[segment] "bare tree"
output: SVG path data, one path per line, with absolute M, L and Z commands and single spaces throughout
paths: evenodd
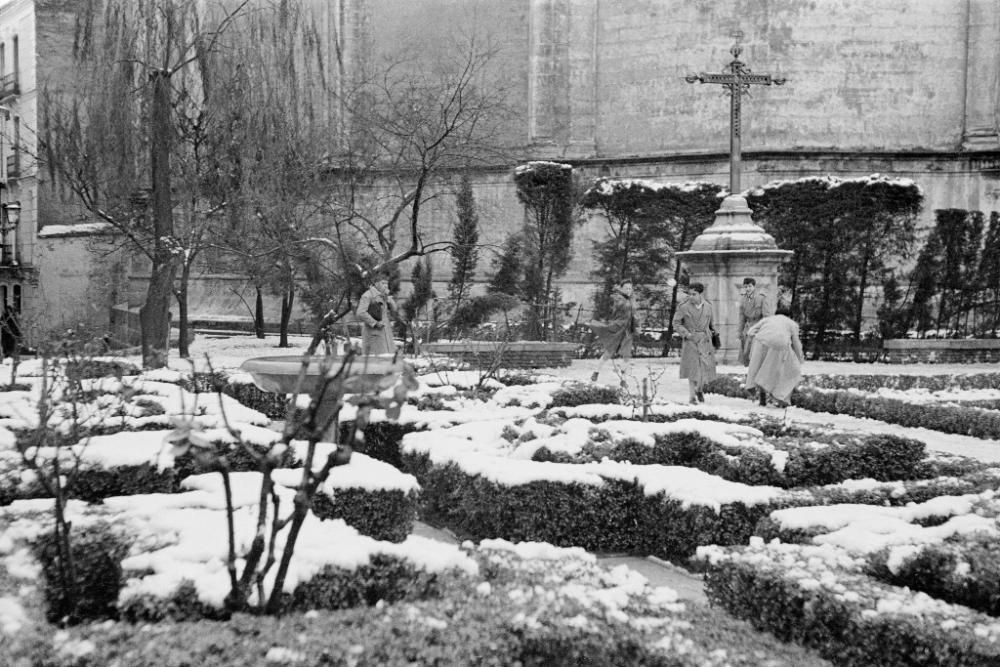
M 140 316 L 143 365 L 156 368 L 166 364 L 169 328 L 169 308 L 177 270 L 189 262 L 175 228 L 175 215 L 184 215 L 186 229 L 193 230 L 205 221 L 203 198 L 190 190 L 200 157 L 191 153 L 204 143 L 205 119 L 201 110 L 212 90 L 209 57 L 223 47 L 223 39 L 243 12 L 247 3 L 204 3 L 197 0 L 111 0 L 102 13 L 97 3 L 84 3 L 78 16 L 78 37 L 74 54 L 76 70 L 66 85 L 42 84 L 43 115 L 38 137 L 44 162 L 54 182 L 68 189 L 87 211 L 121 231 L 151 264 L 150 280 Z M 189 170 L 186 179 L 179 171 L 180 167 Z M 180 198 L 174 188 L 183 188 Z

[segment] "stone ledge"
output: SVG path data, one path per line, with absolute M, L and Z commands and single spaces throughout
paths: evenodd
M 1000 363 L 1000 339 L 888 339 L 883 342 L 886 363 Z
M 446 355 L 471 364 L 492 364 L 499 359 L 499 364 L 505 368 L 540 368 L 569 366 L 572 360 L 577 358 L 577 353 L 581 346 L 575 343 L 564 343 L 537 341 L 516 341 L 507 343 L 491 341 L 431 342 L 422 346 L 422 350 L 429 353 Z

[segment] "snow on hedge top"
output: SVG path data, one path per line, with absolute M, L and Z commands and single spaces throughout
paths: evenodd
M 517 445 L 501 436 L 512 424 L 496 421 L 491 423 L 471 424 L 464 429 L 447 429 L 406 434 L 402 442 L 402 452 L 410 454 L 424 454 L 436 465 L 454 464 L 467 474 L 480 476 L 502 486 L 516 486 L 539 482 L 548 482 L 602 486 L 607 479 L 631 481 L 642 487 L 647 497 L 661 493 L 687 507 L 693 505 L 710 507 L 717 511 L 726 503 L 741 502 L 750 505 L 768 502 L 786 494 L 784 490 L 768 486 L 752 486 L 728 481 L 701 471 L 681 466 L 637 465 L 607 460 L 583 464 L 528 461 Z M 671 427 L 673 424 L 643 424 L 636 422 L 624 422 L 639 427 Z M 574 427 L 570 437 L 586 437 L 582 428 Z
M 761 538 L 751 538 L 749 547 L 737 549 L 726 548 L 713 545 L 698 547 L 696 557 L 717 566 L 728 563 L 747 564 L 762 573 L 767 573 L 795 584 L 805 593 L 807 606 L 815 591 L 831 597 L 844 606 L 861 623 L 882 616 L 900 616 L 919 617 L 931 627 L 937 626 L 962 635 L 964 640 L 971 643 L 1000 641 L 1000 620 L 960 604 L 953 604 L 904 587 L 883 583 L 865 574 L 866 558 L 853 556 L 841 549 L 828 544 L 816 546 L 775 542 L 765 544 Z
M 889 546 L 905 544 L 925 544 L 939 542 L 953 535 L 982 531 L 1000 536 L 995 516 L 982 516 L 972 513 L 978 504 L 993 499 L 997 494 L 994 490 L 981 493 L 956 496 L 940 496 L 921 503 L 912 503 L 904 507 L 855 504 L 847 504 L 790 508 L 773 511 L 769 517 L 785 529 L 798 530 L 819 530 L 823 532 L 812 539 L 814 543 L 835 545 L 854 553 L 870 553 Z M 912 522 L 932 517 L 951 517 L 939 525 L 925 527 Z
M 225 564 L 228 547 L 225 537 L 226 515 L 224 511 L 206 508 L 202 504 L 210 493 L 169 494 L 113 499 L 108 505 L 122 510 L 121 517 L 128 522 L 138 538 L 132 553 L 122 563 L 124 569 L 135 576 L 128 580 L 119 598 L 124 601 L 145 596 L 168 597 L 174 594 L 185 579 L 193 582 L 203 603 L 220 607 L 230 589 Z M 308 581 L 327 565 L 352 570 L 370 562 L 372 556 L 383 554 L 401 559 L 422 570 L 433 572 L 457 569 L 474 575 L 479 570 L 475 562 L 455 546 L 412 535 L 400 544 L 382 542 L 360 534 L 341 520 L 322 521 L 309 513 L 301 530 L 283 591 L 292 592 L 298 584 Z M 237 553 L 247 553 L 256 532 L 256 506 L 250 503 L 234 511 L 236 546 Z M 280 552 L 288 532 L 287 526 L 278 536 L 277 546 Z M 265 587 L 271 588 L 276 568 L 272 568 Z M 248 478 L 239 477 L 240 486 L 252 486 Z M 190 504 L 183 504 L 184 496 L 190 496 Z M 244 491 L 236 491 L 234 495 L 245 496 Z
M 693 192 L 703 187 L 716 184 L 701 181 L 678 183 L 661 183 L 645 179 L 599 179 L 589 191 L 605 196 L 610 196 L 618 192 L 635 187 L 654 191 L 673 190 L 679 192 Z M 721 191 L 718 196 L 723 197 L 728 194 L 728 191 Z
M 392 465 L 358 452 L 353 452 L 348 464 L 332 468 L 322 489 L 331 495 L 338 489 L 363 489 L 367 491 L 401 491 L 405 493 L 421 489 L 415 477 L 399 470 Z M 332 443 L 318 442 L 313 462 L 313 470 L 319 470 L 323 466 L 329 454 L 336 450 L 337 445 Z M 293 486 L 300 484 L 302 471 L 292 470 L 275 471 L 275 479 L 278 483 Z M 292 441 L 292 447 L 298 460 L 304 460 L 308 447 L 307 441 Z
M 545 168 L 557 168 L 563 170 L 572 170 L 572 165 L 546 161 L 530 161 L 526 163 L 518 165 L 515 169 L 515 173 L 519 173 L 518 174 Z
M 523 542 L 513 543 L 503 539 L 484 539 L 479 544 L 480 549 L 507 551 L 523 559 L 548 560 L 578 559 L 590 562 L 597 562 L 596 556 L 579 547 L 559 547 L 546 542 Z M 463 544 L 463 548 L 472 548 L 472 543 L 467 541 Z
M 908 178 L 890 177 L 877 173 L 867 176 L 845 179 L 828 176 L 810 176 L 792 180 L 775 180 L 764 185 L 746 190 L 747 194 L 759 196 L 768 190 L 777 189 L 790 184 L 801 184 L 812 183 L 823 186 L 827 189 L 832 189 L 851 184 L 879 184 L 894 185 L 905 188 L 916 186 L 919 192 L 923 191 L 916 182 Z

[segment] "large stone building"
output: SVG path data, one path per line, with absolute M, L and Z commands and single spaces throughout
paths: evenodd
M 728 101 L 718 86 L 687 85 L 683 76 L 696 71 L 722 71 L 737 31 L 742 34 L 743 58 L 752 69 L 780 74 L 789 80 L 784 87 L 755 89 L 744 107 L 744 187 L 808 175 L 861 176 L 877 172 L 914 179 L 927 197 L 922 225 L 931 224 L 934 209 L 951 207 L 991 211 L 1000 197 L 1000 139 L 998 119 L 1000 76 L 1000 3 L 995 0 L 417 0 L 312 0 L 320 35 L 349 52 L 348 66 L 359 66 L 418 38 L 442 43 L 458 34 L 478 33 L 498 45 L 516 119 L 504 140 L 517 160 L 550 159 L 571 163 L 585 177 L 638 177 L 664 182 L 706 180 L 727 183 Z M 54 234 L 40 246 L 33 245 L 35 228 L 79 222 L 69 208 L 37 200 L 45 189 L 22 162 L 20 177 L 6 179 L 5 201 L 21 201 L 20 239 L 22 264 L 40 268 L 37 287 L 28 272 L 1 274 L 10 290 L 35 291 L 43 318 L 54 325 L 70 311 L 104 317 L 124 294 L 110 282 L 94 292 L 94 267 L 73 259 L 83 243 Z M 12 71 L 11 42 L 18 34 L 19 93 L 0 101 L 20 118 L 22 143 L 38 127 L 31 72 L 57 76 L 71 40 L 74 0 L 16 0 L 0 5 L 0 37 L 8 50 L 2 75 Z M 497 244 L 524 219 L 510 179 L 511 163 L 479 169 L 474 180 L 484 242 Z M 590 241 L 604 236 L 603 223 L 594 218 L 577 233 L 574 261 L 563 281 L 565 299 L 590 303 Z M 208 276 L 194 291 L 193 314 L 208 317 L 235 306 L 217 296 L 241 281 L 231 276 Z M 424 211 L 431 235 L 448 238 L 454 218 L 454 204 L 445 197 Z M 13 123 L 1 120 L 5 139 L 0 165 L 10 160 Z M 436 255 L 436 278 L 447 279 L 447 259 Z M 488 256 L 480 261 L 481 278 L 489 271 Z

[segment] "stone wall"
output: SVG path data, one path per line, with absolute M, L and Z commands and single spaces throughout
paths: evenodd
M 939 340 L 892 339 L 883 342 L 886 363 L 1000 363 L 1000 340 L 992 339 L 971 340 L 967 339 Z
M 572 343 L 528 342 L 499 343 L 487 341 L 467 341 L 469 342 L 432 343 L 422 346 L 423 352 L 445 355 L 470 364 L 474 368 L 486 370 L 497 366 L 501 368 L 548 368 L 569 366 L 572 360 L 576 358 L 580 346 Z

